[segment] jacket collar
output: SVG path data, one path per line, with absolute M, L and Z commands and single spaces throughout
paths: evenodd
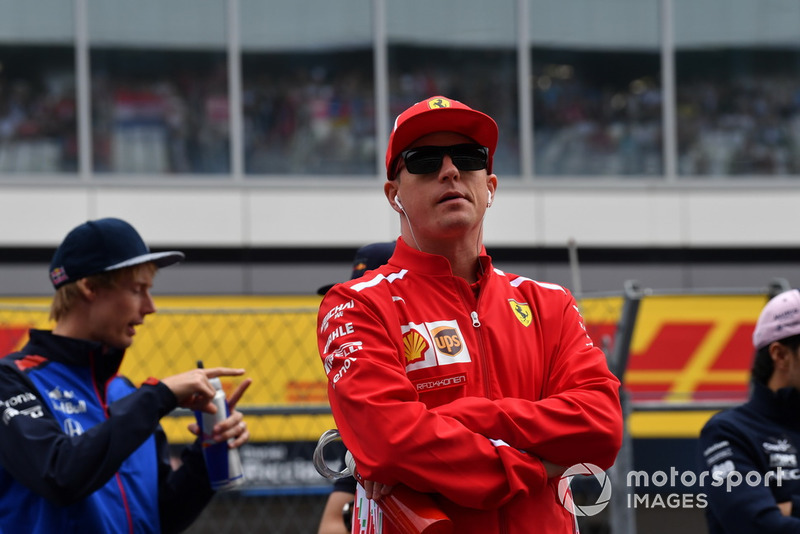
M 31 329 L 29 333 L 29 340 L 24 350 L 26 354 L 34 354 L 46 357 L 48 360 L 76 366 L 92 367 L 97 382 L 104 383 L 116 374 L 122 362 L 125 351 L 107 347 L 97 342 L 56 335 L 48 330 Z
M 387 263 L 396 267 L 405 268 L 412 271 L 428 275 L 439 276 L 453 276 L 452 268 L 448 259 L 443 256 L 419 251 L 406 244 L 402 237 L 399 237 L 396 244 L 394 253 Z M 493 270 L 491 258 L 486 252 L 485 246 L 482 246 L 478 260 L 482 274 L 478 277 L 482 279 Z
M 777 391 L 773 391 L 763 384 L 756 382 L 751 382 L 751 395 L 748 404 L 757 412 L 773 420 L 782 422 L 794 427 L 800 427 L 800 418 L 797 417 L 800 412 L 800 391 L 792 387 L 781 388 Z

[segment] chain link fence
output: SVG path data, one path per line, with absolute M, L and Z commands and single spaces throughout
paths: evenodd
M 243 367 L 253 382 L 237 408 L 245 414 L 252 440 L 240 450 L 247 483 L 236 490 L 220 493 L 188 531 L 193 534 L 247 532 L 253 531 L 280 534 L 315 533 L 331 484 L 316 472 L 310 460 L 317 440 L 325 430 L 335 427 L 327 401 L 327 381 L 317 352 L 315 332 L 319 297 L 161 297 L 156 299 L 160 311 L 146 318 L 125 358 L 120 372 L 138 384 L 152 376 L 162 378 L 194 368 L 201 359 L 205 367 Z M 21 347 L 26 340 L 28 328 L 50 328 L 47 299 L 0 299 L 0 353 L 5 354 Z M 183 444 L 192 441 L 193 436 L 185 427 L 195 419 L 189 411 L 177 410 L 161 421 L 177 456 Z M 240 379 L 222 378 L 223 385 L 230 393 Z
M 128 352 L 120 372 L 137 384 L 152 376 L 161 378 L 187 370 L 202 360 L 205 366 L 244 367 L 253 382 L 237 408 L 246 415 L 252 440 L 240 450 L 247 481 L 245 486 L 218 495 L 188 532 L 195 534 L 253 531 L 287 534 L 315 532 L 331 485 L 317 473 L 310 461 L 317 439 L 325 430 L 335 427 L 327 401 L 327 381 L 317 353 L 315 330 L 319 297 L 158 297 L 159 312 L 147 318 L 144 325 L 138 328 L 134 344 Z M 29 328 L 49 328 L 47 298 L 18 299 L 0 299 L 0 351 L 4 354 L 23 346 Z M 589 335 L 609 354 L 614 347 L 620 313 L 625 304 L 620 292 L 579 299 Z M 181 446 L 193 438 L 185 428 L 194 418 L 188 411 L 177 410 L 161 421 L 177 454 Z M 223 379 L 223 386 L 230 391 L 236 386 L 237 379 Z M 603 515 L 594 522 L 608 520 Z
M 218 494 L 189 532 L 218 534 L 255 531 L 282 534 L 315 533 L 331 484 L 316 472 L 311 460 L 316 441 L 325 430 L 335 427 L 327 402 L 327 381 L 317 353 L 315 331 L 319 297 L 214 297 L 158 297 L 159 313 L 148 317 L 139 330 L 120 371 L 138 384 L 150 376 L 165 377 L 195 367 L 200 359 L 206 367 L 223 366 L 244 367 L 253 383 L 237 407 L 246 415 L 252 440 L 240 450 L 248 483 L 238 489 Z M 733 310 L 730 291 L 703 297 L 703 310 L 697 309 L 697 301 L 680 301 L 629 282 L 621 291 L 581 296 L 578 301 L 588 333 L 607 355 L 611 370 L 623 379 L 623 406 L 626 417 L 626 433 L 623 448 L 609 475 L 614 488 L 608 507 L 599 516 L 578 518 L 583 532 L 635 533 L 635 517 L 626 500 L 631 489 L 625 486 L 625 474 L 633 470 L 630 420 L 635 411 L 653 410 L 691 398 L 680 391 L 682 369 L 656 369 L 673 365 L 648 345 L 662 343 L 655 331 L 666 329 L 671 352 L 680 345 L 682 336 L 691 335 L 695 326 L 719 317 L 719 310 Z M 0 299 L 0 352 L 4 354 L 23 346 L 29 328 L 48 328 L 48 300 L 39 298 Z M 185 427 L 194 420 L 190 412 L 178 410 L 161 421 L 175 450 L 194 438 Z M 752 290 L 736 316 L 754 322 L 765 294 L 781 288 L 772 288 Z M 707 370 L 717 382 L 726 380 L 741 394 L 746 385 L 746 372 L 740 369 Z M 223 379 L 224 387 L 231 392 L 239 379 Z M 752 327 L 745 321 L 735 332 Z M 670 330 L 678 317 L 681 329 Z M 582 486 L 575 484 L 577 502 Z M 584 499 L 595 498 L 589 489 Z

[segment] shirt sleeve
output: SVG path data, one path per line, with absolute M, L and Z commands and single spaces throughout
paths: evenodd
M 69 436 L 64 433 L 37 390 L 27 378 L 8 365 L 0 365 L 0 399 L 18 399 L 14 406 L 0 406 L 2 417 L 0 424 L 0 465 L 13 477 L 38 494 L 60 505 L 68 505 L 82 500 L 104 485 L 116 472 L 128 456 L 153 434 L 161 417 L 175 407 L 176 401 L 170 390 L 162 384 L 143 387 L 108 407 L 112 417 L 77 436 Z
M 712 418 L 703 429 L 698 442 L 702 465 L 707 468 L 713 479 L 705 485 L 709 512 L 723 527 L 726 532 L 736 532 L 740 534 L 785 533 L 800 533 L 800 519 L 782 515 L 769 485 L 765 484 L 763 480 L 758 484 L 747 484 L 744 477 L 750 472 L 762 472 L 752 455 L 756 454 L 731 423 Z M 776 481 L 773 475 L 770 485 L 774 485 Z M 740 483 L 735 483 L 738 477 L 741 477 Z
M 181 466 L 174 470 L 171 465 L 169 449 L 165 433 L 159 426 L 156 437 L 160 460 L 159 471 L 159 507 L 161 530 L 163 534 L 179 533 L 188 528 L 201 513 L 215 493 L 210 486 L 204 459 L 199 440 L 183 449 L 181 455 Z
M 491 399 L 478 397 L 464 397 L 434 410 L 439 413 L 455 418 L 473 431 L 505 441 L 510 445 L 567 468 L 578 463 L 593 463 L 605 470 L 612 465 L 621 446 L 623 427 L 623 419 L 619 397 L 619 380 L 609 371 L 604 353 L 594 345 L 584 329 L 583 320 L 573 299 L 568 296 L 560 304 L 561 315 L 545 316 L 537 336 L 557 337 L 543 396 L 537 400 L 514 398 Z
M 358 472 L 363 478 L 392 485 L 402 483 L 418 491 L 437 493 L 460 505 L 480 509 L 498 508 L 518 495 L 541 491 L 548 481 L 542 461 L 513 447 L 497 446 L 488 438 L 472 430 L 456 419 L 430 410 L 421 402 L 398 357 L 393 337 L 399 338 L 398 318 L 386 318 L 352 291 L 335 286 L 326 296 L 320 309 L 318 335 L 318 344 L 329 380 L 329 398 L 336 423 L 344 442 L 355 458 Z M 337 337 L 345 331 L 358 334 Z

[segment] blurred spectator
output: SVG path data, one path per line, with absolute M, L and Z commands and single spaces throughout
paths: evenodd
M 231 172 L 228 68 L 225 53 L 165 50 L 91 49 L 91 113 L 93 166 L 96 172 L 162 174 L 226 174 Z M 255 175 L 288 174 L 370 176 L 376 172 L 375 95 L 371 48 L 317 52 L 244 52 L 243 61 L 244 172 Z M 536 48 L 532 51 L 533 139 L 535 173 L 540 176 L 663 176 L 662 97 L 659 56 L 656 52 L 628 53 Z M 682 176 L 790 175 L 800 173 L 800 77 L 784 67 L 798 56 L 790 51 L 726 51 L 713 54 L 701 50 L 676 53 L 678 83 L 676 90 L 678 173 Z M 71 47 L 8 46 L 0 48 L 0 172 L 75 172 L 78 163 L 77 120 L 74 51 Z M 514 176 L 520 173 L 516 51 L 400 45 L 389 46 L 389 117 L 395 117 L 407 103 L 434 94 L 448 94 L 463 101 L 477 102 L 504 125 L 498 145 L 498 173 Z
M 69 172 L 77 169 L 77 131 L 75 97 L 74 56 L 72 50 L 66 47 L 0 46 L 0 172 L 16 173 L 21 172 Z

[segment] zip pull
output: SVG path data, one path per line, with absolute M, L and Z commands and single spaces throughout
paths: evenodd
M 482 325 L 481 324 L 479 320 L 478 315 L 476 311 L 472 311 L 470 315 L 472 320 L 472 323 L 473 327 L 479 327 Z

